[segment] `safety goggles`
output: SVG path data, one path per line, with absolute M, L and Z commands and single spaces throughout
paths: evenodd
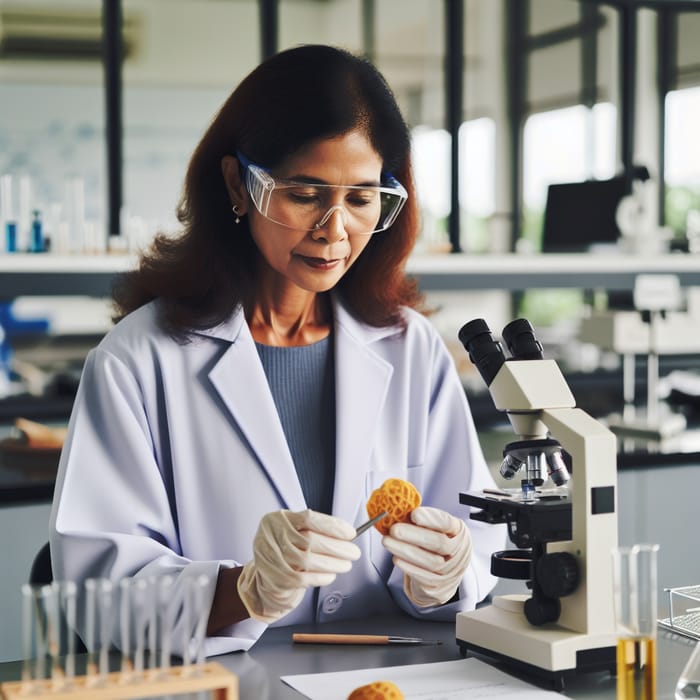
M 404 187 L 391 174 L 383 174 L 383 186 L 345 185 L 333 185 L 273 178 L 268 170 L 251 162 L 238 151 L 237 158 L 245 170 L 245 184 L 253 203 L 260 214 L 279 225 L 302 231 L 314 231 L 324 227 L 336 211 L 341 214 L 345 230 L 348 235 L 369 235 L 388 229 L 395 221 L 408 196 Z

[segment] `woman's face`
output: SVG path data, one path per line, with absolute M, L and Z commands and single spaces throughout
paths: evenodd
M 312 292 L 324 292 L 334 287 L 368 244 L 371 235 L 348 235 L 345 228 L 343 212 L 339 209 L 334 211 L 323 226 L 312 231 L 291 229 L 273 222 L 259 213 L 252 201 L 248 197 L 247 210 L 252 236 L 268 269 L 276 280 Z M 287 159 L 270 173 L 274 178 L 334 185 L 358 185 L 372 183 L 378 184 L 381 178 L 382 160 L 365 136 L 359 132 L 350 132 L 341 136 L 315 142 Z

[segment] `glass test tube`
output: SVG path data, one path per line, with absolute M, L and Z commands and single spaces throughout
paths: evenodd
M 194 580 L 193 585 L 195 602 L 194 607 L 196 624 L 194 638 L 195 661 L 197 665 L 203 664 L 205 659 L 204 650 L 204 643 L 208 619 L 208 612 L 205 608 L 205 592 L 209 584 L 209 579 L 206 575 L 201 575 Z
M 16 252 L 17 248 L 17 228 L 16 215 L 13 198 L 13 177 L 9 174 L 0 176 L 0 222 L 2 225 L 2 235 L 4 238 L 4 245 L 6 252 Z
M 144 670 L 144 659 L 146 638 L 147 624 L 148 619 L 146 614 L 149 592 L 149 587 L 147 581 L 139 579 L 132 582 L 130 587 L 131 599 L 131 608 L 133 613 L 135 633 L 135 640 L 133 666 L 134 672 L 141 676 Z
M 85 611 L 86 619 L 86 631 L 85 640 L 88 654 L 87 661 L 87 676 L 93 676 L 97 675 L 97 662 L 96 641 L 97 637 L 96 628 L 96 585 L 97 583 L 95 579 L 88 579 L 85 581 L 86 603 L 86 607 Z
M 193 662 L 200 663 L 202 659 L 203 638 L 206 631 L 207 618 L 204 609 L 204 600 L 203 591 L 207 586 L 208 578 L 203 575 L 193 578 L 187 578 L 184 582 L 184 593 L 181 620 L 183 635 L 183 674 L 197 673 L 197 669 L 193 667 Z
M 659 547 L 655 544 L 637 544 L 630 547 L 616 547 L 613 551 L 613 592 L 617 638 L 616 681 L 618 698 L 638 698 L 642 700 L 656 700 L 656 677 L 657 659 L 656 644 L 657 622 L 657 555 Z
M 33 590 L 33 600 L 35 609 L 36 621 L 36 654 L 35 658 L 36 662 L 34 675 L 35 679 L 40 680 L 45 679 L 46 675 L 46 657 L 48 650 L 47 627 L 47 614 L 45 602 L 45 586 L 35 586 Z
M 170 667 L 170 661 L 173 629 L 172 612 L 173 606 L 171 599 L 174 577 L 167 575 L 161 578 L 158 583 L 158 603 L 160 642 L 160 666 L 162 673 L 167 674 Z
M 98 648 L 99 660 L 98 672 L 100 677 L 106 676 L 109 672 L 109 652 L 111 637 L 111 627 L 113 607 L 113 587 L 112 582 L 106 579 L 100 579 L 98 582 L 98 589 L 97 604 L 99 627 L 99 644 Z
M 157 664 L 158 626 L 158 583 L 155 577 L 149 578 L 148 597 L 149 601 L 148 608 L 149 613 L 148 626 L 149 667 L 152 669 L 156 668 Z
M 42 601 L 46 618 L 46 639 L 48 648 L 50 663 L 50 676 L 55 690 L 63 686 L 64 676 L 60 661 L 60 623 L 59 618 L 60 614 L 59 603 L 59 585 L 54 581 L 53 583 L 42 587 L 41 591 Z
M 31 177 L 27 175 L 19 176 L 19 203 L 17 223 L 17 250 L 21 252 L 26 252 L 29 248 L 29 241 L 32 217 L 32 181 Z
M 76 607 L 77 587 L 74 581 L 65 581 L 60 584 L 61 601 L 63 606 L 65 623 L 64 630 L 66 643 L 65 646 L 65 674 L 67 681 L 75 677 L 76 630 Z
M 193 613 L 192 608 L 193 602 L 192 598 L 193 592 L 192 588 L 193 580 L 187 577 L 183 582 L 183 600 L 181 614 L 181 628 L 183 636 L 182 642 L 183 648 L 182 664 L 184 674 L 188 674 L 191 663 L 191 646 L 193 627 Z
M 207 576 L 202 575 L 194 578 L 187 578 L 183 581 L 184 593 L 180 623 L 182 627 L 183 641 L 183 675 L 194 674 L 198 672 L 197 664 L 202 663 L 204 658 L 203 645 L 208 617 L 204 608 L 204 594 L 209 580 Z
M 120 623 L 121 655 L 121 670 L 122 674 L 128 676 L 133 669 L 130 656 L 131 651 L 130 626 L 130 595 L 131 579 L 125 578 L 120 581 Z
M 33 687 L 33 674 L 32 661 L 34 657 L 35 636 L 37 620 L 35 613 L 35 593 L 33 587 L 28 584 L 23 584 L 21 588 L 22 602 L 22 635 L 23 653 L 22 676 L 22 684 L 23 692 L 29 694 Z
M 45 605 L 46 621 L 46 632 L 51 663 L 51 677 L 54 689 L 64 689 L 70 685 L 75 675 L 75 643 L 76 603 L 76 584 L 71 581 L 54 581 L 51 585 L 43 588 L 42 593 Z

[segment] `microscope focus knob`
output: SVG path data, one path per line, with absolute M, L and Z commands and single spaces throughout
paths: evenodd
M 580 573 L 578 564 L 574 556 L 567 552 L 555 552 L 543 556 L 536 563 L 535 572 L 537 583 L 544 594 L 550 598 L 558 598 L 566 596 L 574 592 L 580 580 Z
M 561 613 L 561 604 L 559 598 L 551 598 L 540 596 L 536 596 L 534 595 L 524 602 L 523 611 L 528 622 L 534 626 L 539 626 L 557 621 Z

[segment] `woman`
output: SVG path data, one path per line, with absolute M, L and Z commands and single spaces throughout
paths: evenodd
M 399 608 L 418 618 L 449 619 L 485 598 L 495 582 L 488 572 L 489 555 L 505 541 L 501 528 L 466 521 L 467 509 L 458 505 L 458 493 L 494 485 L 481 453 L 463 389 L 446 348 L 429 322 L 417 312 L 421 297 L 403 269 L 416 237 L 418 214 L 411 173 L 409 134 L 389 87 L 370 62 L 327 46 L 305 46 L 279 53 L 254 70 L 228 98 L 192 155 L 178 212 L 184 230 L 179 238 L 158 237 L 136 271 L 125 276 L 115 293 L 119 321 L 87 358 L 59 470 L 51 522 L 51 549 L 56 578 L 176 576 L 176 598 L 189 578 L 207 574 L 208 654 L 249 648 L 269 624 L 292 624 L 374 614 Z M 410 480 L 420 489 L 424 505 L 413 512 L 413 524 L 397 524 L 384 539 L 373 528 L 353 541 L 370 493 L 390 476 Z

